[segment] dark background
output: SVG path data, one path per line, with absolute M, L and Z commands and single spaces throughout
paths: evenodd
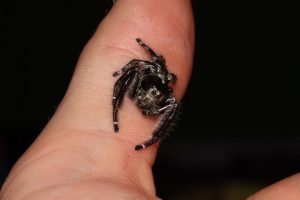
M 201 199 L 226 200 L 242 199 L 254 191 L 262 187 L 299 171 L 300 167 L 299 100 L 295 97 L 299 94 L 298 83 L 299 54 L 297 8 L 293 1 L 239 1 L 193 0 L 196 29 L 196 47 L 193 73 L 190 85 L 183 101 L 184 110 L 175 132 L 161 147 L 154 169 L 158 195 L 165 199 Z M 74 0 L 64 1 L 60 0 L 28 1 L 14 0 L 0 4 L 1 77 L 0 82 L 1 95 L 0 136 L 0 186 L 13 164 L 33 141 L 50 118 L 65 93 L 77 60 L 81 50 L 111 6 L 111 0 L 94 0 L 86 1 Z

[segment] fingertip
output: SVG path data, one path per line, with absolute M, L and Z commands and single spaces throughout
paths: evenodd
M 112 76 L 120 75 L 120 69 L 132 59 L 139 59 L 146 60 L 150 58 L 136 42 L 144 46 L 143 41 L 159 55 L 163 55 L 167 62 L 167 67 L 169 71 L 175 74 L 179 77 L 176 83 L 172 87 L 174 90 L 174 96 L 180 101 L 187 86 L 192 67 L 193 45 L 189 42 L 192 36 L 188 30 L 192 30 L 193 23 L 190 19 L 191 15 L 191 9 L 188 5 L 190 1 L 176 1 L 170 0 L 163 2 L 156 0 L 147 0 L 143 1 L 135 0 L 119 0 L 112 10 L 101 24 L 91 40 L 89 42 L 81 56 L 64 102 L 56 114 L 56 116 L 60 116 L 60 124 L 65 127 L 74 129 L 87 130 L 100 130 L 104 132 L 113 132 L 118 133 L 120 130 L 119 138 L 136 143 L 136 141 L 142 141 L 151 135 L 157 121 L 148 117 L 137 108 L 134 102 L 128 101 L 125 97 L 119 117 L 122 128 L 121 131 L 116 123 L 112 128 L 112 112 L 110 107 L 113 89 L 113 85 L 116 81 Z M 156 152 L 157 146 L 149 151 L 150 152 Z M 143 149 L 138 144 L 136 150 Z M 59 123 L 51 123 L 56 125 Z

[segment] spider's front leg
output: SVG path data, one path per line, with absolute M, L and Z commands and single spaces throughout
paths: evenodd
M 146 48 L 146 50 L 151 56 L 153 60 L 156 60 L 158 57 L 154 51 L 140 39 L 138 37 L 136 40 L 145 50 Z
M 146 61 L 135 59 L 132 60 L 124 67 L 120 70 L 119 71 L 115 71 L 113 74 L 114 78 L 115 77 L 124 73 L 128 70 L 133 67 L 135 67 L 139 65 L 145 65 L 146 63 Z
M 149 46 L 144 43 L 141 39 L 137 38 L 136 40 L 150 55 L 154 61 L 158 61 L 160 63 L 164 65 L 165 64 L 165 60 L 163 56 L 159 55 L 156 54 Z
M 113 115 L 114 131 L 117 132 L 119 131 L 117 115 L 125 94 L 129 87 L 130 87 L 138 72 L 139 68 L 138 66 L 131 66 L 131 68 L 127 69 L 117 81 L 115 84 L 113 94 L 113 99 L 112 103 L 113 107 Z
M 167 105 L 166 105 L 158 111 L 163 113 L 162 114 L 159 125 L 158 126 L 154 132 L 151 138 L 147 140 L 143 143 L 136 146 L 135 149 L 136 150 L 140 150 L 150 146 L 155 143 L 160 139 L 165 137 L 168 133 L 168 130 L 172 124 L 173 121 L 175 117 L 177 109 L 177 105 L 178 105 L 174 97 L 171 97 L 166 100 Z

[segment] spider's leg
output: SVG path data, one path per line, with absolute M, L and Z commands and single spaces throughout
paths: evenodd
M 119 129 L 118 124 L 117 114 L 125 94 L 125 93 L 130 85 L 131 85 L 132 81 L 138 72 L 137 70 L 136 72 L 137 66 L 126 71 L 118 80 L 115 84 L 114 88 L 112 106 L 113 104 L 113 115 L 114 131 L 117 132 L 118 132 Z
M 167 76 L 167 79 L 171 82 L 175 83 L 177 80 L 177 76 L 175 74 L 171 73 L 170 72 Z
M 136 40 L 143 48 L 147 50 L 147 51 L 151 56 L 153 60 L 157 60 L 159 56 L 157 56 L 157 54 L 148 46 L 140 39 L 138 37 Z
M 139 81 L 139 78 L 138 73 L 135 73 L 135 74 L 131 83 L 128 88 L 128 93 L 130 98 L 134 99 L 134 97 L 135 97 L 137 93 L 137 89 Z
M 126 63 L 126 66 L 121 69 L 122 70 L 116 71 L 114 72 L 113 75 L 115 77 L 119 75 L 124 73 L 131 68 L 136 66 L 140 64 L 141 65 L 145 64 L 145 61 L 136 59 L 131 60 L 127 65 Z
M 168 130 L 174 119 L 176 112 L 177 108 L 177 104 L 175 100 L 174 102 L 174 98 L 168 99 L 170 101 L 170 102 L 171 103 L 162 108 L 163 110 L 160 109 L 160 111 L 164 111 L 164 112 L 161 117 L 161 120 L 158 126 L 154 132 L 151 138 L 147 140 L 142 144 L 137 145 L 135 148 L 135 150 L 140 150 L 148 147 L 155 143 L 160 139 L 165 137 L 167 135 L 168 131 Z

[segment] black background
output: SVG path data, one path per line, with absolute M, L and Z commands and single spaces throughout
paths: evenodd
M 154 169 L 157 191 L 160 197 L 171 199 L 184 199 L 179 195 L 191 193 L 192 188 L 198 191 L 197 197 L 184 197 L 188 199 L 206 198 L 211 199 L 225 199 L 224 187 L 233 183 L 235 190 L 241 190 L 240 185 L 247 185 L 249 193 L 256 189 L 299 171 L 300 159 L 299 109 L 298 87 L 299 49 L 298 38 L 299 34 L 296 5 L 291 1 L 195 1 L 193 3 L 196 31 L 196 47 L 193 72 L 191 82 L 183 102 L 184 111 L 175 132 L 161 147 Z M 1 77 L 0 82 L 1 93 L 0 138 L 0 184 L 16 160 L 34 140 L 51 116 L 65 93 L 80 52 L 111 6 L 111 1 L 81 1 L 77 0 L 61 1 L 56 0 L 46 1 L 27 1 L 15 0 L 0 4 Z

